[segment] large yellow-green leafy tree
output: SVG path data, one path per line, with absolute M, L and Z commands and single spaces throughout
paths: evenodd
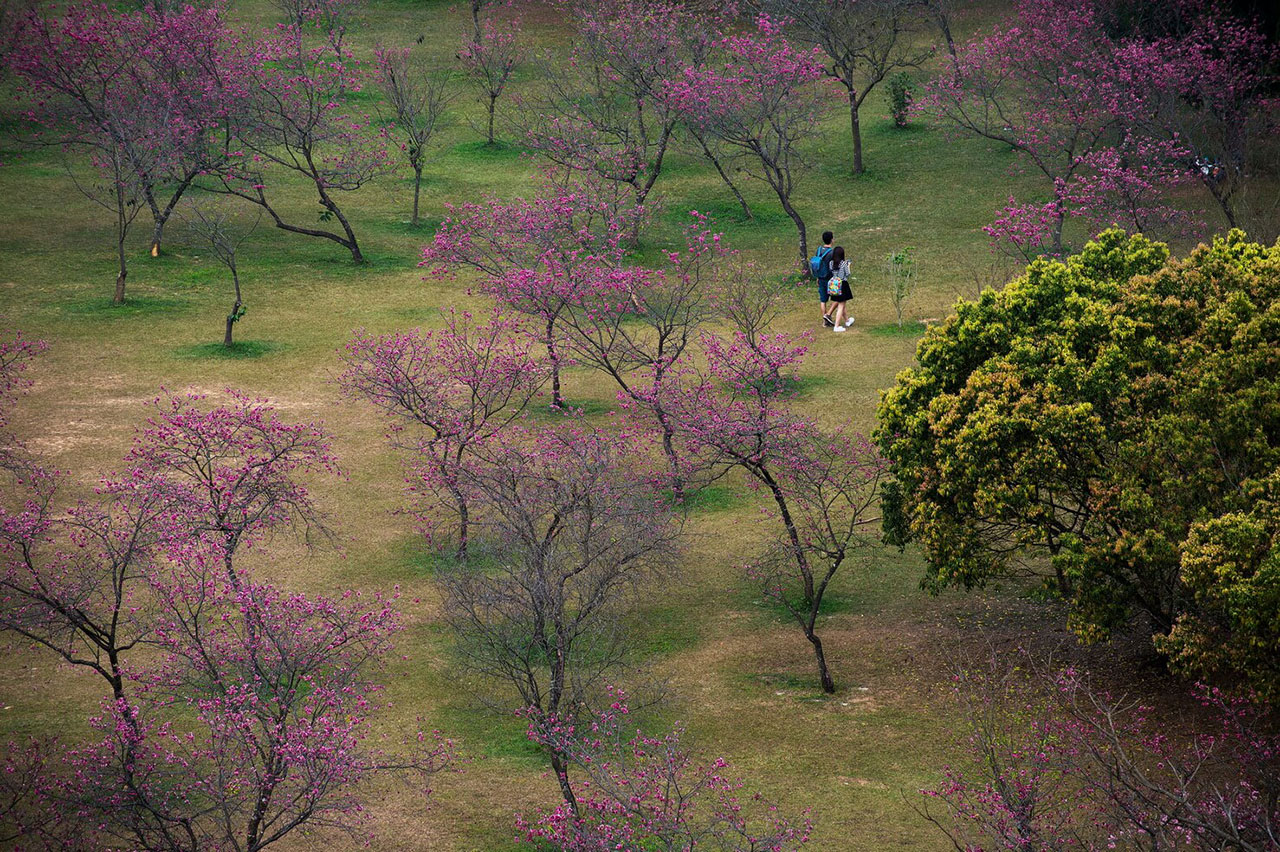
M 1190 637 L 1190 617 L 1219 599 L 1219 575 L 1188 549 L 1188 536 L 1210 521 L 1253 511 L 1263 482 L 1277 470 L 1280 454 L 1280 246 L 1262 247 L 1235 230 L 1181 259 L 1171 259 L 1166 246 L 1110 229 L 1066 261 L 1038 260 L 1001 292 L 986 290 L 976 302 L 959 302 L 954 316 L 928 332 L 917 352 L 918 366 L 904 371 L 881 401 L 877 441 L 891 462 L 895 479 L 885 499 L 886 533 L 893 543 L 918 542 L 927 558 L 926 588 L 977 587 L 990 579 L 1027 571 L 1038 572 L 1069 605 L 1071 627 L 1086 638 L 1099 639 L 1137 614 L 1146 614 L 1157 634 L 1167 634 L 1182 617 Z M 1233 643 L 1250 643 L 1251 620 L 1217 615 L 1213 621 L 1218 653 Z M 1208 671 L 1205 652 L 1177 657 Z M 1254 580 L 1249 594 L 1261 594 L 1258 585 L 1280 586 L 1280 577 Z

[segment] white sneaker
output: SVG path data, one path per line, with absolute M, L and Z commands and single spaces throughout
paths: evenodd
M 845 328 L 851 327 L 854 323 L 854 317 L 850 316 L 846 320 L 843 324 Z
M 844 332 L 847 330 L 845 326 L 837 325 L 831 331 L 838 333 Z

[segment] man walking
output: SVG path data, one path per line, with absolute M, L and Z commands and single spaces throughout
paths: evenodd
M 833 247 L 834 234 L 830 231 L 825 231 L 822 235 L 823 243 L 815 255 L 810 261 L 811 271 L 817 280 L 822 322 L 823 327 L 834 327 L 835 323 L 832 317 L 835 303 L 831 302 L 828 287 L 829 282 L 834 273 L 830 260 Z

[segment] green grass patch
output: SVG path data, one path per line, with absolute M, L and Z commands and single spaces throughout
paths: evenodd
M 636 628 L 631 635 L 637 637 L 636 651 L 643 658 L 673 655 L 689 649 L 696 645 L 700 639 L 695 620 L 690 617 L 683 601 L 676 604 L 644 608 L 637 613 Z
M 464 705 L 453 704 L 442 708 L 433 715 L 433 724 L 453 739 L 461 743 L 466 752 L 473 756 L 508 761 L 527 768 L 538 769 L 548 766 L 542 749 L 527 738 L 528 723 L 511 713 L 507 714 L 476 703 L 469 703 Z
M 11 163 L 5 165 L 6 171 L 33 178 L 51 178 L 55 179 L 65 177 L 66 170 L 36 163 L 26 163 L 20 161 Z
M 866 327 L 867 334 L 883 337 L 894 337 L 905 338 L 922 336 L 927 328 L 926 324 L 916 321 L 907 321 L 900 328 L 896 322 L 886 323 Z
M 483 542 L 475 541 L 469 542 L 468 558 L 464 561 L 457 558 L 453 544 L 446 544 L 434 550 L 427 547 L 420 538 L 415 538 L 408 546 L 403 564 L 408 568 L 411 575 L 418 577 L 433 577 L 464 569 L 483 572 L 498 566 L 498 561 L 492 551 L 486 548 Z
M 811 374 L 788 380 L 792 393 L 801 398 L 810 398 L 832 387 L 833 383 L 832 377 L 828 375 L 815 375 Z
M 821 701 L 830 700 L 836 696 L 829 696 L 822 692 L 818 675 L 816 669 L 811 673 L 802 674 L 789 672 L 767 672 L 745 673 L 741 677 L 742 682 L 754 692 L 763 688 L 776 693 L 792 693 L 791 697 L 798 700 Z
M 615 404 L 611 401 L 588 399 L 565 399 L 563 407 L 559 408 L 552 406 L 549 397 L 542 402 L 531 404 L 527 412 L 532 416 L 540 420 L 552 422 L 566 418 L 587 418 L 605 416 L 616 411 Z
M 385 314 L 396 319 L 418 324 L 429 322 L 438 318 L 441 314 L 440 309 L 433 307 L 402 307 L 386 309 Z
M 684 506 L 690 512 L 718 512 L 732 510 L 744 504 L 746 499 L 741 490 L 725 484 L 714 484 L 685 493 Z
M 490 163 L 517 160 L 526 150 L 520 146 L 500 140 L 496 140 L 491 144 L 484 140 L 479 140 L 455 145 L 450 152 L 454 157 Z
M 234 342 L 229 348 L 220 342 L 201 343 L 180 347 L 174 351 L 174 355 L 180 359 L 197 360 L 205 359 L 222 360 L 233 360 L 254 359 L 282 352 L 291 348 L 289 344 L 265 340 L 242 340 Z
M 223 267 L 205 266 L 197 266 L 184 269 L 167 277 L 162 286 L 169 287 L 176 289 L 187 288 L 194 289 L 209 284 L 221 284 L 225 282 L 228 299 L 233 291 L 231 276 Z
M 362 255 L 364 259 L 362 263 L 354 263 L 346 249 L 335 245 L 338 250 L 331 256 L 311 262 L 331 267 L 343 267 L 345 275 L 353 280 L 369 277 L 380 272 L 393 269 L 416 269 L 417 257 L 413 255 L 407 256 L 403 253 L 395 253 L 379 251 L 371 251 L 364 248 L 362 242 Z
M 823 597 L 819 613 L 819 626 L 823 617 L 853 612 L 861 609 L 858 599 L 852 595 L 830 588 Z M 771 614 L 775 619 L 790 624 L 794 624 L 794 618 L 784 604 L 775 598 L 760 595 L 757 587 L 751 587 L 751 605 L 759 610 Z M 792 602 L 799 608 L 803 605 L 797 600 Z M 854 568 L 852 566 L 845 566 L 841 570 Z M 835 582 L 839 581 L 838 574 Z
M 896 125 L 891 119 L 872 123 L 869 128 L 872 135 L 880 137 L 890 142 L 908 139 L 913 136 L 923 135 L 933 130 L 924 121 L 912 119 L 905 127 Z
M 411 8 L 417 10 L 432 9 L 438 11 L 447 10 L 451 4 L 446 0 L 379 0 L 369 4 L 371 9 L 377 9 L 382 7 L 391 8 Z
M 364 230 L 369 230 L 393 236 L 409 237 L 427 242 L 439 227 L 442 221 L 441 217 L 424 216 L 420 215 L 419 224 L 414 226 L 408 218 L 403 218 L 395 220 L 380 220 L 364 226 Z M 411 202 L 405 206 L 403 215 L 407 217 L 411 212 Z M 424 181 L 424 191 L 428 181 Z M 407 192 L 412 191 L 411 184 Z

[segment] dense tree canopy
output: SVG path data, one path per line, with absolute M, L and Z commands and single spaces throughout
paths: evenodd
M 1100 638 L 1139 612 L 1162 634 L 1199 605 L 1217 580 L 1200 569 L 1187 540 L 1193 526 L 1220 515 L 1249 510 L 1259 486 L 1280 462 L 1280 302 L 1280 246 L 1254 245 L 1237 230 L 1183 259 L 1170 259 L 1165 246 L 1111 229 L 1064 262 L 1039 260 L 1000 293 L 989 289 L 975 302 L 960 302 L 953 316 L 926 335 L 917 353 L 920 366 L 904 371 L 882 399 L 877 437 L 897 477 L 886 499 L 886 528 L 892 541 L 916 540 L 926 552 L 928 588 L 979 586 L 989 579 L 1028 569 L 1050 576 L 1052 587 L 1069 602 L 1072 627 L 1084 637 Z

